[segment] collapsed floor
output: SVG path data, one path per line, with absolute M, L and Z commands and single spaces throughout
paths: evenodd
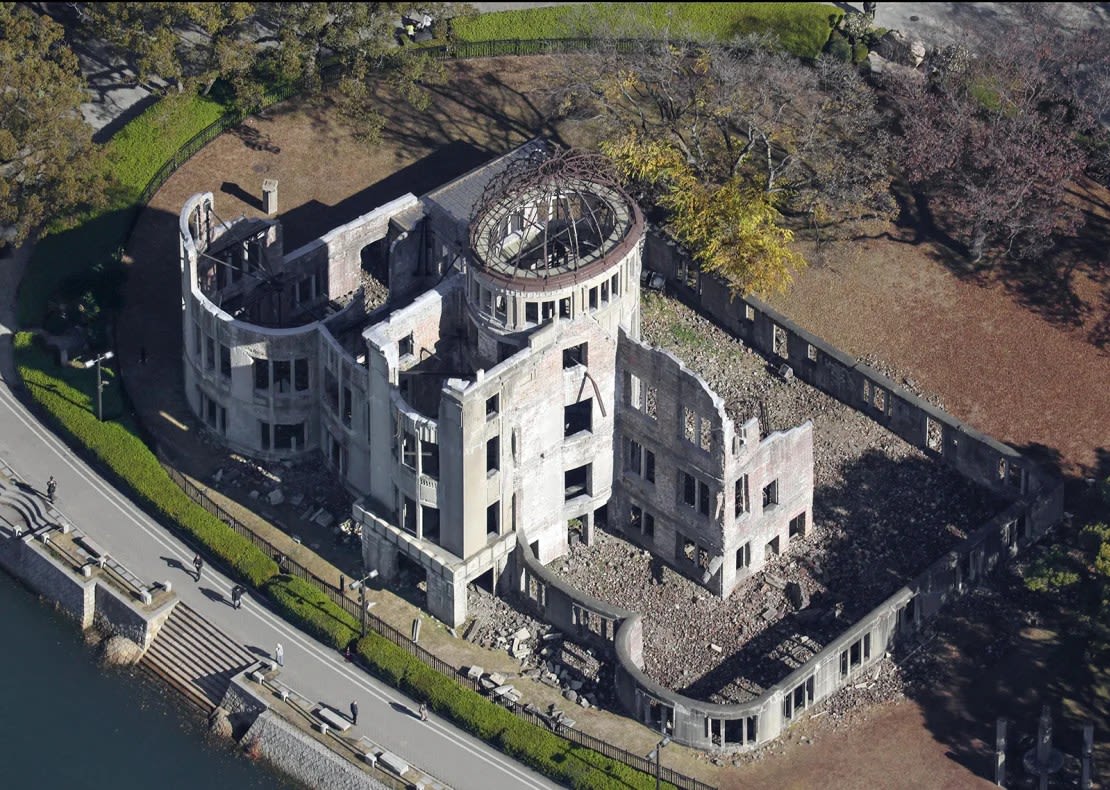
M 791 548 L 724 601 L 654 560 L 647 552 L 611 534 L 601 533 L 592 547 L 574 543 L 570 555 L 553 563 L 552 568 L 581 590 L 644 615 L 644 649 L 647 673 L 657 681 L 691 696 L 715 702 L 739 702 L 753 698 L 814 656 L 824 645 L 1002 507 L 1002 502 L 847 406 L 797 380 L 786 381 L 772 373 L 766 360 L 693 311 L 673 300 L 645 294 L 642 311 L 642 335 L 647 342 L 672 351 L 724 398 L 731 417 L 739 423 L 762 412 L 772 431 L 814 420 L 815 489 L 813 527 L 805 538 L 792 542 Z M 798 612 L 789 603 L 783 588 L 791 581 L 799 583 L 811 602 Z

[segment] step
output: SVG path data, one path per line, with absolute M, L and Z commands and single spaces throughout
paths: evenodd
M 153 646 L 148 651 L 150 665 L 158 669 L 167 679 L 171 679 L 180 685 L 189 687 L 197 693 L 205 697 L 214 704 L 218 704 L 225 692 L 232 673 L 227 673 L 225 677 L 220 673 L 198 673 L 193 665 L 177 656 L 165 653 L 160 650 L 156 651 Z
M 179 604 L 175 609 L 175 614 L 178 614 L 177 621 L 183 626 L 195 632 L 204 633 L 210 643 L 220 646 L 223 652 L 248 660 L 253 660 L 252 655 L 224 633 L 185 604 Z
M 206 641 L 207 635 L 198 633 L 181 627 L 175 627 L 166 634 L 168 644 L 172 644 L 176 646 L 179 652 L 190 656 L 203 668 L 214 671 L 239 668 L 251 662 L 251 659 L 245 659 L 240 655 L 231 655 L 226 651 L 221 651 L 218 646 Z
M 208 659 L 199 657 L 181 645 L 170 642 L 164 642 L 158 646 L 156 654 L 167 664 L 171 663 L 176 666 L 181 673 L 199 685 L 201 680 L 213 676 L 221 677 L 225 676 L 229 678 L 236 672 L 237 668 L 214 664 Z M 156 647 L 152 643 L 151 648 Z
M 201 694 L 187 684 L 182 683 L 176 679 L 166 675 L 156 666 L 144 660 L 137 665 L 139 669 L 161 684 L 169 687 L 181 694 L 185 701 L 206 714 L 211 712 L 216 707 L 207 696 Z

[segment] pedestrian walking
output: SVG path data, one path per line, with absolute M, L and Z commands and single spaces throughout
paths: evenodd
M 199 583 L 201 576 L 203 565 L 203 561 L 199 554 L 196 554 L 193 561 L 193 565 L 195 569 L 195 578 L 197 583 Z
M 353 701 L 350 703 L 351 719 L 353 725 L 357 725 L 358 713 L 358 706 L 357 701 Z
M 237 610 L 237 609 L 241 608 L 242 598 L 245 589 L 240 585 L 236 585 L 232 588 L 231 593 L 233 608 Z
M 57 487 L 57 483 L 54 477 L 50 475 L 47 485 L 47 494 L 50 502 L 53 503 L 55 499 L 55 495 Z
M 419 716 L 421 721 L 427 721 L 428 718 L 427 707 L 426 703 L 421 703 L 419 707 Z
M 281 643 L 277 643 L 275 651 L 275 658 L 278 665 L 283 667 L 284 665 L 283 661 L 284 655 L 283 647 Z

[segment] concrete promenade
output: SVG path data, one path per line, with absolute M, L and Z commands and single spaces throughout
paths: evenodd
M 418 704 L 347 663 L 341 655 L 301 632 L 248 597 L 238 612 L 229 605 L 232 582 L 207 564 L 198 585 L 191 578 L 193 552 L 75 456 L 20 403 L 11 389 L 16 386 L 12 349 L 13 305 L 24 256 L 0 260 L 0 457 L 30 483 L 42 488 L 51 474 L 58 479 L 57 508 L 143 580 L 169 579 L 184 602 L 250 650 L 271 655 L 279 641 L 285 647 L 282 680 L 310 698 L 344 711 L 353 699 L 360 705 L 359 727 L 353 729 L 457 790 L 509 790 L 513 788 L 553 788 L 558 786 L 434 716 L 424 723 L 406 711 L 415 711 Z M 19 650 L 17 638 L 9 648 Z

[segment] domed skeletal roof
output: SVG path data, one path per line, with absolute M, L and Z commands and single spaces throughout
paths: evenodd
M 559 273 L 575 271 L 601 259 L 627 235 L 637 216 L 631 199 L 618 184 L 607 159 L 597 154 L 573 149 L 562 150 L 550 145 L 530 147 L 489 182 L 475 208 L 470 226 L 470 242 L 476 264 L 508 278 L 544 278 Z

